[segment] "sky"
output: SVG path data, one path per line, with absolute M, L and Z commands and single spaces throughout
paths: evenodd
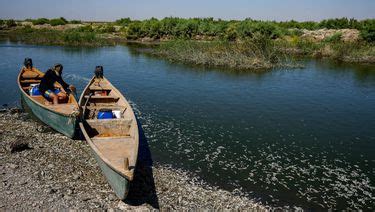
M 330 18 L 346 17 L 360 19 L 375 18 L 375 0 L 230 0 L 133 0 L 0 0 L 0 19 L 16 19 L 37 18 L 44 17 L 49 18 L 64 17 L 69 20 L 74 19 L 89 21 L 113 21 L 124 17 L 128 17 L 141 20 L 150 18 L 179 17 L 187 18 L 192 17 L 210 17 L 219 18 L 227 20 L 232 19 L 242 19 L 249 18 L 261 20 L 273 20 L 282 21 L 289 20 L 306 21 L 310 20 L 315 21 Z

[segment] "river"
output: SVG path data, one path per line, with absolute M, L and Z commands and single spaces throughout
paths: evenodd
M 236 71 L 182 65 L 150 57 L 136 52 L 131 47 L 123 46 L 92 48 L 44 46 L 27 45 L 18 43 L 2 42 L 0 46 L 0 104 L 18 105 L 20 100 L 16 79 L 24 58 L 33 57 L 34 65 L 44 71 L 55 63 L 61 63 L 65 66 L 63 75 L 67 82 L 75 85 L 80 92 L 89 80 L 96 65 L 103 65 L 105 75 L 131 102 L 141 123 L 149 144 L 154 160 L 164 164 L 168 164 L 192 172 L 208 183 L 231 191 L 235 190 L 254 198 L 259 198 L 263 203 L 276 206 L 297 206 L 307 209 L 336 208 L 341 209 L 348 207 L 366 209 L 375 208 L 375 66 L 341 64 L 323 60 L 300 60 L 305 68 L 297 69 L 283 69 L 262 73 L 247 73 Z

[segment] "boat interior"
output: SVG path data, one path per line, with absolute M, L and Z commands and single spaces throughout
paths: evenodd
M 78 104 L 73 95 L 72 94 L 68 96 L 68 98 L 66 102 L 59 102 L 59 104 L 58 105 L 54 105 L 50 100 L 41 95 L 33 95 L 35 96 L 30 95 L 30 90 L 34 85 L 38 85 L 44 75 L 44 73 L 35 68 L 30 69 L 23 69 L 21 72 L 19 82 L 22 89 L 30 98 L 37 102 L 45 107 L 57 112 L 68 115 L 75 111 L 78 111 Z M 61 86 L 59 85 L 57 84 L 57 86 Z
M 138 148 L 138 127 L 132 110 L 126 100 L 118 90 L 112 86 L 108 80 L 104 78 L 94 78 L 83 93 L 80 100 L 80 105 L 83 109 L 83 117 L 85 121 L 83 124 L 86 134 L 90 139 L 102 156 L 105 157 L 112 166 L 121 172 L 126 173 L 135 167 Z M 99 114 L 103 110 L 113 112 L 113 118 L 102 119 L 98 118 Z

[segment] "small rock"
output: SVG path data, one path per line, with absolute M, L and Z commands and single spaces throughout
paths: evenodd
M 27 184 L 27 183 L 26 179 L 25 181 L 22 181 L 18 184 L 23 185 Z
M 66 194 L 63 198 L 66 200 L 68 200 L 68 201 L 73 199 L 71 196 L 67 195 Z
M 8 151 L 12 152 L 10 153 L 20 152 L 24 150 L 30 149 L 29 144 L 28 142 L 23 140 L 21 138 L 16 140 L 12 142 L 11 142 L 8 148 Z
M 116 196 L 112 194 L 111 193 L 108 197 L 109 200 L 112 201 L 116 200 Z
M 13 170 L 18 168 L 19 166 L 15 164 L 9 164 L 9 168 L 13 169 Z
M 54 168 L 54 165 L 53 164 L 49 164 L 47 167 L 50 169 Z
M 93 198 L 89 196 L 86 196 L 82 198 L 82 201 L 87 201 Z
M 52 188 L 47 191 L 49 192 L 47 193 L 52 194 L 57 192 L 57 190 L 53 188 Z
M 70 188 L 69 190 L 68 188 L 67 193 L 69 195 L 73 194 L 73 192 Z
M 23 111 L 19 108 L 11 108 L 10 111 L 11 114 L 20 113 Z

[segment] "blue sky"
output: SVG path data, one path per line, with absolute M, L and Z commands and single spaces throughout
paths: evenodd
M 167 0 L 0 0 L 0 19 L 6 19 L 10 18 L 19 19 L 45 17 L 50 18 L 63 16 L 68 19 L 95 20 L 102 21 L 109 21 L 118 19 L 122 17 L 129 17 L 133 19 L 145 19 L 153 17 L 160 18 L 172 16 L 177 17 L 211 17 L 225 19 L 243 19 L 249 17 L 254 19 L 269 20 L 277 20 L 279 21 L 292 19 L 301 21 L 308 20 L 317 20 L 340 17 L 353 17 L 357 19 L 375 18 L 375 0 L 231 0 Z

